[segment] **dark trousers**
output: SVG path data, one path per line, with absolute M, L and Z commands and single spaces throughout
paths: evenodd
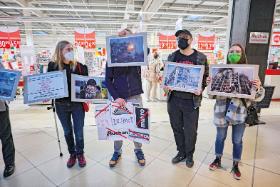
M 176 144 L 177 145 L 177 149 L 180 153 L 185 154 L 189 157 L 192 157 L 195 150 L 195 146 L 197 137 L 197 132 L 199 113 L 199 108 L 195 109 L 194 110 L 193 100 L 191 99 L 184 99 L 174 96 L 172 96 L 169 100 L 167 105 L 171 126 L 173 130 L 174 135 Z
M 9 116 L 9 110 L 7 106 L 7 110 L 2 112 L 0 112 L 0 137 L 2 144 L 2 152 L 5 165 L 13 165 L 15 161 L 15 149 L 12 134 L 11 130 L 11 126 Z
M 64 132 L 64 134 L 68 148 L 69 153 L 72 154 L 83 154 L 84 152 L 84 137 L 83 132 L 85 113 L 83 108 L 82 103 L 67 102 L 56 102 L 56 111 L 59 119 L 62 125 Z M 74 142 L 73 129 L 74 128 L 75 140 Z M 72 127 L 71 115 L 72 116 L 73 123 Z

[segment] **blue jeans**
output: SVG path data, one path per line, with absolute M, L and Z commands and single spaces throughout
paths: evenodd
M 232 125 L 232 134 L 233 152 L 233 160 L 236 161 L 240 161 L 241 159 L 242 150 L 243 146 L 242 138 L 245 130 L 245 124 L 239 124 L 237 125 Z M 217 133 L 215 145 L 215 152 L 216 156 L 220 156 L 220 158 L 223 154 L 224 144 L 224 142 L 227 136 L 227 133 L 228 127 L 217 127 Z
M 56 102 L 56 111 L 59 119 L 62 125 L 64 132 L 64 134 L 68 148 L 69 153 L 72 154 L 83 154 L 84 152 L 84 137 L 83 132 L 85 113 L 83 108 L 82 103 L 68 102 Z M 73 132 L 73 128 L 74 126 L 75 142 L 74 139 Z M 71 122 L 71 115 L 72 117 L 72 121 Z M 72 122 L 73 121 L 73 125 L 72 127 Z M 76 140 L 76 145 L 75 143 Z

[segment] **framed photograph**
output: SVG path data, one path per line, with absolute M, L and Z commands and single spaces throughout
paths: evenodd
M 165 65 L 164 75 L 163 77 L 162 86 L 166 86 L 174 90 L 193 93 L 202 89 L 202 82 L 203 78 L 204 70 L 205 69 L 203 65 L 193 65 L 170 62 L 167 62 Z
M 18 71 L 14 71 L 2 69 L 0 69 L 0 100 L 9 101 L 10 101 L 14 100 L 16 93 L 17 87 L 20 79 L 21 73 Z
M 136 66 L 147 65 L 147 33 L 137 33 L 139 34 L 135 34 L 127 36 L 122 37 L 116 36 L 111 36 L 106 38 L 107 59 L 108 67 L 117 67 Z
M 94 77 L 72 74 L 71 77 L 71 89 L 72 93 L 71 96 L 71 100 L 75 102 L 92 102 L 96 103 L 105 102 L 107 101 L 109 97 L 109 93 L 105 84 L 105 77 Z
M 256 91 L 253 88 L 253 86 L 251 82 L 252 81 L 258 78 L 258 73 L 259 67 L 258 65 L 232 64 L 234 65 L 228 64 L 224 64 L 222 65 L 210 65 L 209 74 L 211 78 L 210 84 L 208 86 L 208 94 L 211 95 L 223 96 L 228 97 L 232 97 L 252 99 L 255 98 Z
M 66 73 L 65 69 L 64 71 L 57 71 L 40 74 L 25 76 L 24 79 L 25 84 L 24 85 L 24 104 L 29 104 L 43 101 L 48 100 L 62 98 L 67 97 L 69 96 L 68 89 L 66 74 Z

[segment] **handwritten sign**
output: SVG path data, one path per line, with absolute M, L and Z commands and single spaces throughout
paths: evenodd
M 98 129 L 98 134 L 99 140 L 109 140 L 113 141 L 126 139 L 132 141 L 143 143 L 149 143 L 150 139 L 149 126 L 149 110 L 145 108 L 140 108 L 136 107 L 131 103 L 127 103 L 125 107 L 121 107 L 116 103 L 106 103 L 108 104 L 95 105 L 95 116 L 96 122 Z
M 38 102 L 46 100 L 55 99 L 66 97 L 68 97 L 68 88 L 66 75 L 66 71 L 65 70 L 63 71 L 58 71 L 41 74 L 32 75 L 24 77 L 25 84 L 24 91 L 24 102 L 25 104 Z

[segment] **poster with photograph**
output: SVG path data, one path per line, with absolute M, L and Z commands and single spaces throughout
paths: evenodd
M 137 33 L 139 34 L 135 34 L 122 37 L 116 36 L 110 36 L 106 38 L 106 42 L 107 58 L 108 67 L 119 67 L 136 66 L 147 65 L 147 33 Z
M 140 108 L 136 107 L 131 103 L 127 103 L 125 107 L 121 107 L 116 103 L 108 103 L 106 104 L 95 105 L 95 118 L 98 130 L 98 136 L 99 140 L 109 140 L 113 141 L 118 140 L 128 140 L 137 142 L 142 143 L 150 143 L 149 120 L 149 110 L 146 108 Z
M 2 69 L 0 69 L 0 100 L 9 101 L 10 101 L 14 100 L 16 93 L 17 88 L 21 74 L 19 71 L 14 71 Z
M 251 82 L 252 81 L 258 78 L 258 74 L 259 66 L 257 65 L 246 65 L 244 64 L 240 65 L 236 64 L 232 65 L 226 64 L 222 64 L 224 65 L 210 65 L 209 74 L 211 78 L 210 84 L 208 86 L 208 94 L 211 95 L 223 96 L 228 97 L 232 97 L 252 99 L 255 98 L 256 91 L 255 91 Z
M 171 62 L 167 62 L 165 66 L 165 67 L 164 75 L 162 84 L 163 88 L 164 86 L 168 87 L 173 90 L 181 91 L 185 92 L 189 92 L 193 93 L 202 89 L 202 83 L 204 71 L 204 66 L 202 65 L 195 65 L 183 64 Z
M 24 104 L 29 104 L 53 99 L 57 99 L 61 98 L 68 97 L 69 93 L 68 92 L 68 88 L 66 75 L 66 71 L 62 71 L 57 71 L 40 74 L 25 76 L 24 79 L 25 84 L 24 85 Z
M 71 100 L 75 102 L 96 102 L 94 103 L 102 102 L 106 102 L 107 99 L 108 101 L 109 93 L 105 84 L 105 78 L 103 77 L 92 77 L 73 74 L 71 76 L 71 89 L 73 94 L 71 96 Z

